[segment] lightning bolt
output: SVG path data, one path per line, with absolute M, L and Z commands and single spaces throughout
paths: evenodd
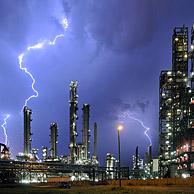
M 150 129 L 149 127 L 145 126 L 145 125 L 142 120 L 139 119 L 133 116 L 132 117 L 129 113 L 125 113 L 120 117 L 124 118 L 128 118 L 133 120 L 137 122 L 145 129 L 144 133 L 147 138 L 149 141 L 149 146 L 152 146 L 152 142 L 150 136 L 149 137 L 148 133 Z
M 8 113 L 4 119 L 4 123 L 0 126 L 3 128 L 5 139 L 5 143 L 3 144 L 7 145 L 8 143 L 8 139 L 7 132 L 5 127 L 7 123 L 7 120 L 10 116 Z
M 31 78 L 32 82 L 31 87 L 33 91 L 33 94 L 26 99 L 21 111 L 22 111 L 25 106 L 27 106 L 28 102 L 33 98 L 37 98 L 39 94 L 37 90 L 36 90 L 34 86 L 36 82 L 34 77 L 28 70 L 24 65 L 23 63 L 24 57 L 28 55 L 30 51 L 35 50 L 42 49 L 47 46 L 52 46 L 56 44 L 57 40 L 64 37 L 64 32 L 63 34 L 59 34 L 55 36 L 55 37 L 52 41 L 47 39 L 39 42 L 31 46 L 29 46 L 23 51 L 25 52 L 20 53 L 18 57 L 19 68 L 23 71 Z M 63 20 L 60 22 L 63 27 L 64 30 L 66 31 L 68 27 L 68 21 L 65 17 L 65 19 L 61 19 Z

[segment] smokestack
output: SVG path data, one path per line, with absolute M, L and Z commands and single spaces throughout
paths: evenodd
M 95 121 L 94 126 L 94 151 L 93 156 L 96 160 L 97 158 L 97 124 Z
M 32 112 L 31 109 L 29 109 L 26 105 L 23 110 L 24 116 L 24 153 L 25 155 L 29 155 L 31 151 L 31 134 L 32 136 L 31 129 L 31 125 L 30 125 L 32 120 L 31 117 Z
M 90 113 L 89 115 L 90 108 L 89 104 L 84 104 L 82 109 L 83 113 L 83 122 L 82 137 L 82 142 L 85 148 L 84 155 L 84 159 L 87 159 L 87 161 L 90 157 L 90 134 L 89 123 L 89 119 Z
M 139 149 L 137 145 L 136 149 L 135 162 L 135 169 L 138 169 L 139 167 L 139 163 L 138 165 L 139 161 Z
M 57 123 L 51 123 L 50 128 L 50 154 L 51 158 L 56 158 L 57 156 L 57 142 L 58 144 L 57 140 L 58 134 Z
M 69 144 L 70 152 L 70 159 L 72 164 L 76 164 L 75 163 L 77 159 L 77 149 L 76 138 L 77 134 L 76 125 L 77 116 L 76 113 L 78 109 L 77 106 L 78 103 L 77 98 L 78 98 L 77 91 L 77 85 L 78 85 L 77 81 L 72 81 L 70 84 L 70 102 L 69 100 L 70 106 L 70 146 Z
M 149 162 L 153 161 L 152 160 L 152 146 L 150 144 L 149 149 Z

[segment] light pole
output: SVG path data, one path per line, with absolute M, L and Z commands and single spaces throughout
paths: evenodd
M 118 166 L 118 173 L 119 183 L 119 187 L 121 187 L 121 180 L 120 167 L 120 132 L 123 128 L 122 124 L 121 126 L 120 124 L 117 128 L 118 134 L 118 161 L 119 159 Z

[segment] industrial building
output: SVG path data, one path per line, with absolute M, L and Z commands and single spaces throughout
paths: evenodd
M 139 149 L 139 147 L 137 146 L 135 151 L 135 155 L 132 156 L 132 161 L 133 161 L 131 173 L 130 171 L 130 178 L 135 179 L 143 179 L 158 178 L 158 158 L 153 158 L 152 155 L 152 148 L 151 144 L 148 148 L 148 149 L 145 154 L 145 159 L 140 158 Z
M 94 142 L 93 149 L 93 154 L 91 157 L 90 134 L 90 105 L 85 103 L 83 106 L 82 111 L 83 117 L 81 130 L 82 134 L 82 142 L 78 143 L 76 138 L 78 134 L 76 122 L 78 118 L 77 114 L 78 106 L 78 100 L 77 90 L 78 82 L 73 80 L 70 84 L 70 101 L 69 99 L 70 108 L 69 113 L 70 111 L 70 143 L 69 148 L 70 152 L 69 155 L 58 155 L 57 147 L 58 143 L 58 127 L 56 122 L 52 122 L 50 125 L 50 147 L 42 146 L 42 155 L 39 160 L 38 149 L 32 147 L 31 131 L 32 111 L 29 107 L 25 106 L 23 109 L 23 123 L 24 121 L 23 134 L 24 139 L 23 144 L 23 152 L 19 153 L 15 160 L 10 160 L 10 155 L 9 148 L 5 144 L 0 144 L 0 174 L 4 177 L 8 177 L 10 181 L 25 182 L 42 182 L 47 181 L 47 179 L 51 177 L 55 177 L 72 176 L 76 180 L 98 180 L 106 178 L 106 168 L 102 167 L 99 167 L 99 164 L 97 154 L 97 123 L 94 123 L 93 128 L 94 137 L 93 142 Z M 4 178 L 0 178 L 0 182 L 6 181 Z
M 191 34 L 191 44 L 189 44 L 189 36 L 188 27 L 183 26 L 174 28 L 172 39 L 172 68 L 168 70 L 161 71 L 160 78 L 160 87 L 159 92 L 160 100 L 159 121 L 159 143 L 160 175 L 162 177 L 182 177 L 180 176 L 188 177 L 194 175 L 194 134 L 193 130 L 194 126 L 194 67 L 194 59 L 193 54 L 194 44 L 193 40 L 194 34 L 194 26 L 192 27 Z

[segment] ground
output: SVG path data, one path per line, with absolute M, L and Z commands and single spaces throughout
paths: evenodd
M 19 186 L 7 188 L 8 187 L 0 188 L 0 194 L 159 194 L 165 193 L 170 194 L 187 194 L 192 193 L 194 194 L 194 187 L 182 186 L 153 186 L 126 186 L 121 188 L 110 186 L 104 185 L 106 186 L 85 186 L 77 187 L 79 186 L 74 186 L 70 189 L 62 189 L 54 187 L 48 186 L 34 186 L 27 185 L 23 186 Z

